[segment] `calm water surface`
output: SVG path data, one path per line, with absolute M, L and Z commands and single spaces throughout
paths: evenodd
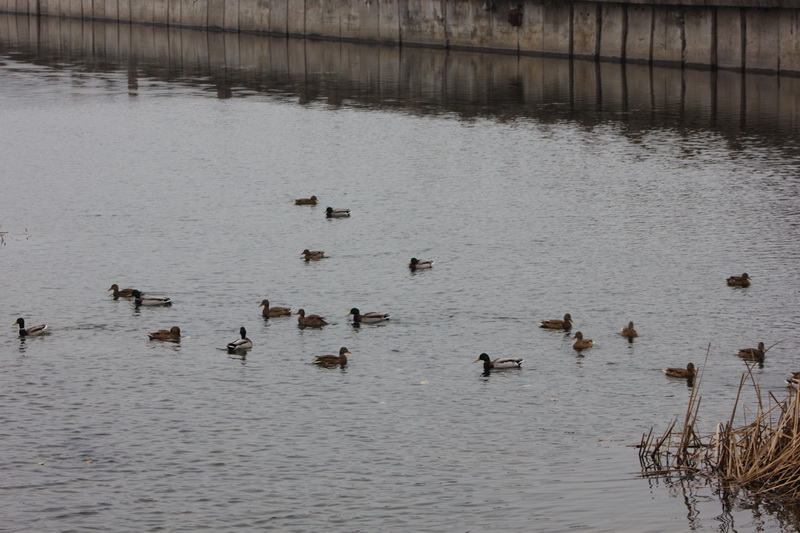
M 720 82 L 710 100 L 691 90 L 663 99 L 653 87 L 695 87 L 692 73 L 664 70 L 603 75 L 615 66 L 426 51 L 410 51 L 241 36 L 235 61 L 201 49 L 189 65 L 187 43 L 206 34 L 153 29 L 148 46 L 99 53 L 87 37 L 124 31 L 115 26 L 46 22 L 33 33 L 17 32 L 28 20 L 0 16 L 0 187 L 2 313 L 9 327 L 0 337 L 1 528 L 10 531 L 636 531 L 796 531 L 798 520 L 791 510 L 724 496 L 703 480 L 642 480 L 635 445 L 652 426 L 661 431 L 685 410 L 690 388 L 663 375 L 662 367 L 702 365 L 702 432 L 729 417 L 744 364 L 736 355 L 738 348 L 777 343 L 753 375 L 763 389 L 784 398 L 786 372 L 800 369 L 800 177 L 797 115 L 780 91 L 794 81 L 748 77 L 737 89 Z M 261 299 L 327 316 L 332 324 L 322 330 L 300 330 L 295 318 L 261 319 Z M 172 308 L 137 308 L 105 291 L 113 282 L 172 297 Z M 578 356 L 567 334 L 539 329 L 535 322 L 565 314 L 598 345 Z M 525 358 L 523 369 L 484 376 L 474 360 L 481 353 Z M 392 314 L 389 324 L 353 328 L 346 314 L 351 307 Z M 223 349 L 243 325 L 256 346 L 246 358 L 229 356 Z M 346 369 L 312 367 L 314 356 L 336 352 L 343 345 L 353 353 Z M 51 336 L 20 340 L 11 324 L 20 315 L 30 324 L 48 322 Z M 185 333 L 180 344 L 149 341 L 145 333 L 176 325 Z M 436 260 L 433 270 L 411 274 L 405 265 L 412 256 Z M 754 279 L 748 289 L 729 289 L 724 278 L 747 271 Z M 642 335 L 631 345 L 615 333 L 631 319 Z M 327 220 L 323 210 L 326 206 L 352 208 L 351 219 Z M 325 250 L 330 258 L 307 264 L 299 258 L 304 248 Z M 316 194 L 317 207 L 295 207 L 292 199 Z M 177 58 L 169 52 L 177 34 L 185 45 Z M 595 72 L 588 89 L 575 73 Z

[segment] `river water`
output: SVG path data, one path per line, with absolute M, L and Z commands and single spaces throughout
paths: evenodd
M 787 372 L 799 369 L 800 325 L 800 79 L 653 68 L 641 66 L 282 39 L 0 15 L 0 216 L 3 314 L 9 328 L 0 338 L 1 528 L 5 531 L 569 531 L 797 531 L 799 521 L 794 510 L 720 492 L 706 479 L 642 479 L 635 445 L 652 426 L 658 433 L 684 414 L 690 389 L 660 370 L 693 362 L 702 368 L 700 433 L 729 418 L 745 363 L 736 356 L 738 348 L 775 344 L 752 374 L 763 390 L 784 398 Z M 263 300 L 326 316 L 332 324 L 320 330 L 298 328 L 295 316 L 263 320 L 258 305 Z M 568 334 L 537 328 L 537 321 L 567 314 L 596 346 L 578 355 Z M 105 290 L 113 283 L 171 297 L 172 307 L 137 307 Z M 473 361 L 481 353 L 525 358 L 522 369 L 483 373 Z M 346 315 L 352 307 L 391 314 L 388 323 L 354 327 Z M 224 349 L 244 325 L 255 346 L 246 357 L 230 356 Z M 317 355 L 337 353 L 343 345 L 352 353 L 345 369 L 310 365 Z M 11 322 L 48 323 L 49 336 L 20 339 Z M 150 341 L 146 333 L 177 325 L 184 331 L 181 343 Z M 411 257 L 435 260 L 434 269 L 412 273 L 406 266 Z M 747 272 L 754 281 L 745 289 L 727 287 L 725 278 Z M 631 319 L 641 335 L 631 344 L 616 333 Z M 329 258 L 306 264 L 299 256 L 302 249 L 324 250 Z M 352 209 L 350 219 L 325 219 L 326 206 Z M 292 205 L 294 199 L 314 195 L 321 201 L 314 207 Z M 743 400 L 752 408 L 756 397 L 748 387 Z

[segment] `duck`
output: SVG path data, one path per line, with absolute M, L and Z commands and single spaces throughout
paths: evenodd
M 309 249 L 305 249 L 301 254 L 301 256 L 304 256 L 305 261 L 316 260 L 321 259 L 325 257 L 325 251 L 310 251 Z
M 335 218 L 350 217 L 350 209 L 335 209 L 331 207 L 326 207 L 326 218 Z
M 306 317 L 304 309 L 300 309 L 297 313 L 298 317 L 298 325 L 304 327 L 322 327 L 329 324 L 324 318 L 324 317 L 314 314 L 307 316 Z
M 113 284 L 107 291 L 113 291 L 113 299 L 117 299 L 121 297 L 124 298 L 128 298 L 133 296 L 133 289 L 131 288 L 119 289 L 119 286 L 117 284 Z
M 291 308 L 285 307 L 270 307 L 269 301 L 265 298 L 258 307 L 263 307 L 262 314 L 264 318 L 276 317 L 281 316 L 291 316 Z
M 409 267 L 412 272 L 417 270 L 424 269 L 428 269 L 433 267 L 434 261 L 430 260 L 420 260 L 415 257 L 412 257 L 409 263 Z
M 252 349 L 253 345 L 252 341 L 246 337 L 246 331 L 245 327 L 241 327 L 239 331 L 240 331 L 240 338 L 233 341 L 227 344 L 227 349 L 229 353 L 240 353 L 245 352 Z
M 178 326 L 174 326 L 167 330 L 159 330 L 155 332 L 148 333 L 148 337 L 152 340 L 164 340 L 179 341 L 181 337 L 181 331 Z
M 697 371 L 694 366 L 692 362 L 689 362 L 686 368 L 666 368 L 662 370 L 667 376 L 679 378 L 693 378 L 697 375 Z
M 573 339 L 577 339 L 573 345 L 573 348 L 578 351 L 590 348 L 594 345 L 594 341 L 590 339 L 584 339 L 582 334 L 579 330 L 574 336 Z
M 345 366 L 348 361 L 346 354 L 352 354 L 346 347 L 341 347 L 338 356 L 334 355 L 327 355 L 319 356 L 311 363 L 326 366 L 332 366 L 336 365 Z
M 134 289 L 132 292 L 132 296 L 134 297 L 134 302 L 136 306 L 167 306 L 171 305 L 171 301 L 169 297 L 147 296 L 143 295 L 140 291 Z
M 788 380 L 787 378 L 785 381 L 789 387 L 796 389 L 797 389 L 799 384 L 800 384 L 800 372 L 790 372 L 790 376 Z
M 483 361 L 484 370 L 487 374 L 492 370 L 498 369 L 517 368 L 521 368 L 521 365 L 524 359 L 512 358 L 497 358 L 493 360 L 485 353 L 481 353 L 479 357 L 474 362 Z
M 314 195 L 313 195 L 309 198 L 300 198 L 295 200 L 295 205 L 317 205 L 318 201 L 316 196 Z
M 739 350 L 738 355 L 739 357 L 747 359 L 763 359 L 765 355 L 764 343 L 760 342 L 757 348 L 744 348 Z
M 46 334 L 46 330 L 48 326 L 46 324 L 42 324 L 25 328 L 25 322 L 23 318 L 18 318 L 11 326 L 19 325 L 19 337 L 33 336 L 37 336 Z
M 361 323 L 368 324 L 376 323 L 388 320 L 390 315 L 388 314 L 373 312 L 369 312 L 364 314 L 360 314 L 359 308 L 352 308 L 347 316 L 353 315 L 353 323 L 357 324 Z
M 571 315 L 567 312 L 564 316 L 563 320 L 554 319 L 548 320 L 543 320 L 539 322 L 539 326 L 543 328 L 550 329 L 555 329 L 570 330 L 572 327 L 572 322 Z
M 729 286 L 748 287 L 750 286 L 750 279 L 747 273 L 744 273 L 740 276 L 733 276 L 729 277 L 726 281 Z
M 634 328 L 634 323 L 631 321 L 629 321 L 628 325 L 620 330 L 620 336 L 626 337 L 630 340 L 638 336 L 638 332 Z

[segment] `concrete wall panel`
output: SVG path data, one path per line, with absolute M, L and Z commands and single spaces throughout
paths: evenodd
M 494 10 L 485 11 L 478 2 L 472 1 L 465 2 L 461 1 L 451 1 L 446 4 L 447 38 L 450 47 L 470 47 L 475 45 L 486 48 L 492 48 L 496 46 L 493 40 L 493 26 Z
M 240 32 L 240 27 L 239 23 L 240 19 L 240 4 L 239 0 L 224 0 L 224 17 L 223 26 L 227 31 L 236 32 Z
M 133 0 L 130 4 L 131 21 L 137 23 L 151 24 L 155 22 L 154 13 L 156 2 L 152 1 L 143 1 Z
M 381 42 L 395 43 L 400 42 L 400 34 L 399 7 L 398 0 L 378 0 L 379 4 L 379 38 Z
M 495 35 L 505 34 L 509 49 L 513 49 L 512 45 L 515 44 L 519 48 L 520 52 L 539 53 L 543 48 L 544 44 L 544 29 L 545 7 L 543 4 L 531 4 L 523 7 L 523 16 L 522 25 L 517 28 L 515 28 L 508 23 L 508 8 L 498 9 L 497 20 L 495 30 Z
M 715 27 L 713 10 L 691 7 L 685 9 L 684 16 L 685 46 L 684 65 L 691 67 L 708 67 L 716 64 L 716 54 L 714 38 Z
M 595 58 L 599 53 L 600 23 L 599 23 L 602 11 L 600 3 L 583 2 L 573 4 L 572 52 L 575 57 Z
M 745 67 L 750 70 L 777 72 L 779 67 L 778 62 L 779 54 L 775 52 L 778 50 L 779 16 L 777 10 L 753 9 L 744 10 L 746 31 L 745 42 Z
M 681 65 L 683 60 L 684 26 L 684 14 L 682 8 L 673 6 L 655 6 L 653 13 L 653 34 L 652 59 L 654 64 L 669 65 Z
M 305 23 L 304 0 L 287 0 L 287 31 L 288 35 L 301 36 L 305 34 Z
M 651 48 L 652 44 L 652 35 L 653 19 L 654 15 L 652 6 L 638 5 L 629 5 L 627 9 L 628 24 L 625 45 L 625 56 L 627 61 L 648 62 L 652 60 Z
M 572 34 L 572 3 L 559 3 L 557 4 L 545 4 L 543 12 L 543 39 L 541 52 L 548 54 L 559 56 L 570 54 Z
M 718 67 L 726 69 L 742 69 L 744 62 L 743 50 L 744 44 L 744 35 L 743 30 L 744 16 L 742 11 L 737 8 L 717 8 L 717 24 L 716 37 L 717 45 L 716 54 Z
M 239 7 L 239 12 L 240 16 L 239 25 L 240 31 L 245 32 L 269 32 L 269 21 L 270 5 L 269 0 L 248 0 L 241 3 Z
M 207 2 L 200 0 L 172 0 L 180 3 L 180 25 L 185 27 L 194 28 L 206 28 L 208 21 L 208 6 Z
M 624 46 L 625 48 L 625 31 L 627 16 L 626 11 L 624 6 L 619 4 L 602 4 L 601 23 L 600 50 L 600 57 L 604 59 L 619 59 L 625 57 Z
M 288 34 L 288 0 L 270 0 L 269 24 L 270 32 L 276 34 Z
M 779 23 L 779 36 L 778 34 L 780 56 L 779 61 L 779 68 L 780 72 L 800 72 L 800 10 L 794 10 L 781 13 Z
M 169 0 L 152 0 L 153 8 L 153 20 L 154 24 L 159 25 L 167 25 L 169 22 Z
M 207 0 L 208 6 L 208 28 L 214 30 L 229 29 L 225 24 L 225 14 L 226 4 L 225 0 Z
M 445 46 L 446 38 L 444 22 L 445 12 L 444 0 L 401 0 L 400 6 L 401 26 L 401 38 L 404 43 L 411 43 L 432 46 Z

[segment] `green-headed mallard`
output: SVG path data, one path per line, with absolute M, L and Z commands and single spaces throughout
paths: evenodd
M 335 209 L 331 207 L 326 207 L 326 218 L 341 218 L 350 216 L 350 209 Z
M 240 331 L 240 338 L 233 341 L 227 344 L 227 349 L 229 353 L 240 353 L 245 352 L 249 350 L 254 346 L 251 340 L 247 338 L 246 333 L 246 329 L 242 326 L 239 331 Z
M 634 324 L 631 320 L 626 327 L 623 327 L 620 331 L 620 335 L 627 338 L 631 340 L 636 337 L 638 337 L 638 332 L 634 328 Z
M 422 269 L 428 269 L 433 267 L 434 261 L 430 260 L 420 260 L 415 257 L 410 260 L 409 264 L 410 271 L 414 271 Z
M 134 302 L 136 306 L 167 306 L 171 305 L 171 300 L 167 297 L 151 296 L 147 296 L 143 295 L 140 291 L 134 289 L 132 292 L 132 296 L 134 297 Z
M 360 311 L 356 308 L 352 308 L 347 316 L 352 315 L 354 324 L 364 323 L 365 324 L 369 324 L 376 323 L 384 321 L 389 320 L 389 314 L 380 313 L 374 312 L 369 312 L 364 314 L 360 314 Z
M 346 347 L 341 347 L 338 356 L 332 355 L 328 355 L 318 356 L 311 364 L 317 364 L 325 366 L 331 366 L 338 365 L 343 366 L 347 364 L 348 360 L 346 354 L 351 354 Z
M 491 360 L 487 353 L 483 353 L 473 362 L 483 361 L 484 370 L 487 374 L 492 370 L 498 369 L 521 368 L 521 365 L 524 359 L 514 358 L 498 358 Z
M 590 339 L 584 339 L 582 333 L 578 330 L 573 337 L 573 339 L 577 339 L 573 345 L 573 348 L 578 351 L 590 348 L 594 345 L 594 341 Z
M 148 337 L 152 340 L 165 340 L 176 341 L 180 340 L 181 336 L 181 331 L 178 326 L 174 326 L 167 330 L 159 330 L 155 332 L 148 333 Z
M 113 298 L 116 299 L 121 297 L 126 298 L 132 297 L 134 289 L 131 288 L 119 289 L 119 286 L 117 284 L 113 284 L 107 291 L 113 291 Z
M 291 308 L 285 307 L 270 307 L 268 299 L 264 299 L 258 307 L 263 307 L 262 315 L 265 318 L 283 316 L 287 316 L 291 315 Z
M 697 375 L 697 371 L 694 366 L 692 362 L 689 362 L 686 368 L 666 368 L 662 370 L 666 375 L 670 377 L 683 378 L 693 378 Z
M 325 251 L 310 251 L 309 249 L 305 249 L 301 254 L 301 256 L 304 256 L 305 261 L 316 260 L 321 259 L 325 257 Z
M 550 329 L 570 330 L 572 327 L 572 323 L 571 316 L 568 312 L 564 316 L 563 320 L 554 319 L 548 320 L 543 320 L 539 322 L 539 326 L 543 328 Z
M 37 336 L 46 334 L 47 324 L 42 324 L 25 328 L 25 322 L 23 318 L 19 318 L 11 325 L 14 326 L 19 325 L 19 337 L 32 336 Z
M 763 342 L 760 342 L 757 348 L 743 348 L 738 351 L 738 356 L 742 358 L 749 359 L 753 359 L 760 360 L 764 359 L 765 353 L 765 346 Z
M 313 195 L 309 198 L 300 198 L 295 200 L 295 205 L 317 205 L 318 201 L 316 196 L 314 195 Z
M 298 325 L 304 327 L 322 327 L 329 324 L 324 318 L 324 317 L 314 314 L 307 316 L 306 317 L 304 309 L 300 309 L 297 313 L 298 317 Z
M 733 276 L 729 277 L 726 281 L 729 286 L 749 287 L 750 283 L 750 279 L 747 273 L 744 273 L 740 276 Z

